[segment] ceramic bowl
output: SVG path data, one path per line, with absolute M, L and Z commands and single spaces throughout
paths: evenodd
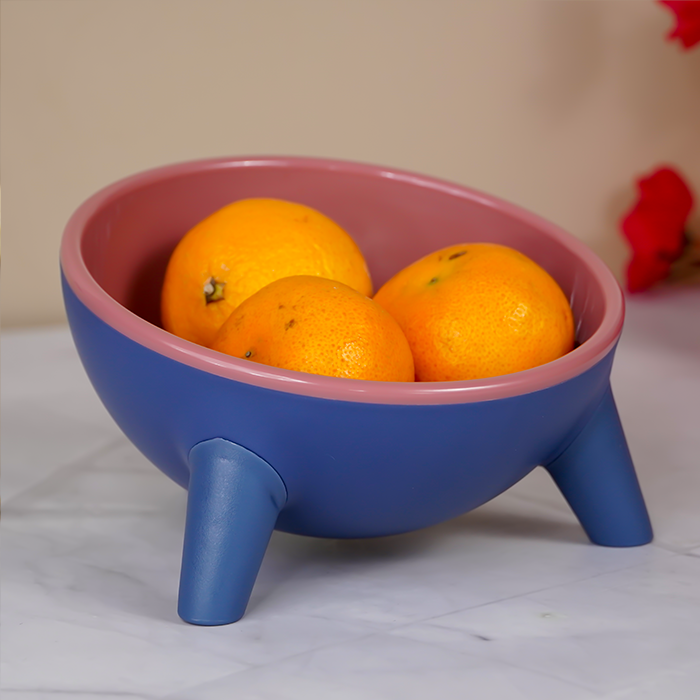
M 651 540 L 651 527 L 610 389 L 609 376 L 624 317 L 624 296 L 609 269 L 586 245 L 542 218 L 494 197 L 449 182 L 389 168 L 332 160 L 280 157 L 220 158 L 172 165 L 132 176 L 98 192 L 75 211 L 65 230 L 61 251 L 65 304 L 76 347 L 96 391 L 123 432 L 154 465 L 189 491 L 179 601 L 180 617 L 196 624 L 221 624 L 238 620 L 243 614 L 272 530 L 334 538 L 369 537 L 407 532 L 459 516 L 500 494 L 541 464 L 551 473 L 593 542 L 613 546 L 639 545 Z M 376 288 L 404 266 L 444 245 L 486 240 L 515 247 L 541 265 L 556 279 L 572 303 L 578 346 L 565 357 L 533 369 L 488 379 L 436 383 L 391 383 L 331 378 L 273 368 L 226 356 L 171 335 L 160 327 L 159 294 L 168 257 L 180 238 L 201 219 L 233 200 L 257 196 L 287 199 L 315 207 L 340 224 L 357 242 L 367 259 Z

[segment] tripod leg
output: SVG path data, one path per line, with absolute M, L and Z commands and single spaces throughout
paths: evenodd
M 591 541 L 601 545 L 623 547 L 642 545 L 651 541 L 653 534 L 651 525 L 610 387 L 588 424 L 577 438 L 556 460 L 545 466 L 574 512 Z
M 183 620 L 197 625 L 220 625 L 237 621 L 243 616 L 278 515 L 287 498 L 286 488 L 276 471 L 265 461 L 245 448 L 220 437 L 194 445 L 189 456 L 191 469 L 178 605 L 178 613 Z

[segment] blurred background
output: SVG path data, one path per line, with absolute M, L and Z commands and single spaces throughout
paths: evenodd
M 138 171 L 178 161 L 224 155 L 300 155 L 349 159 L 415 171 L 471 186 L 519 204 L 559 224 L 593 248 L 621 280 L 627 253 L 617 222 L 635 198 L 634 180 L 661 163 L 672 163 L 694 184 L 700 183 L 700 51 L 685 53 L 663 39 L 673 25 L 671 13 L 650 0 L 149 0 L 2 0 L 1 46 L 2 320 L 3 327 L 63 323 L 57 252 L 63 228 L 74 209 L 97 189 Z

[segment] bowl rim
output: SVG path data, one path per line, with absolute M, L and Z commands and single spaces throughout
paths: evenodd
M 61 243 L 60 258 L 62 272 L 72 291 L 83 304 L 99 318 L 124 336 L 153 351 L 188 366 L 228 379 L 269 389 L 318 398 L 367 403 L 413 405 L 468 403 L 511 397 L 545 389 L 578 376 L 600 361 L 614 349 L 621 333 L 624 317 L 624 297 L 620 286 L 610 270 L 595 253 L 582 242 L 556 225 L 518 206 L 471 188 L 448 181 L 399 169 L 344 160 L 290 156 L 240 156 L 191 160 L 150 169 L 119 180 L 99 190 L 78 207 L 66 225 Z M 328 377 L 275 368 L 228 356 L 177 337 L 140 317 L 119 303 L 104 290 L 89 272 L 81 251 L 82 234 L 100 211 L 131 192 L 155 183 L 203 171 L 251 167 L 269 167 L 339 171 L 371 177 L 388 178 L 462 197 L 499 210 L 540 230 L 566 247 L 591 270 L 604 291 L 605 307 L 600 326 L 589 339 L 563 357 L 532 369 L 485 379 L 443 382 L 386 382 Z

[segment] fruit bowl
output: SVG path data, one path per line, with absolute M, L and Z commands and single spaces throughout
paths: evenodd
M 610 388 L 610 372 L 624 317 L 624 298 L 611 272 L 584 244 L 547 221 L 501 200 L 449 182 L 387 168 L 334 160 L 279 157 L 209 159 L 167 166 L 129 177 L 98 192 L 77 209 L 66 227 L 61 248 L 64 299 L 75 344 L 95 390 L 122 431 L 153 464 L 189 491 L 178 608 L 182 620 L 212 626 L 236 621 L 243 615 L 272 530 L 330 538 L 361 538 L 408 532 L 459 516 L 499 495 L 539 465 L 548 470 L 594 544 L 632 547 L 651 541 L 651 527 Z M 441 247 L 475 240 L 511 245 L 533 259 L 555 278 L 570 299 L 576 323 L 577 347 L 562 358 L 529 370 L 487 379 L 458 382 L 390 383 L 324 377 L 269 367 L 227 356 L 173 336 L 160 327 L 159 294 L 167 261 L 178 240 L 198 221 L 233 200 L 259 196 L 287 199 L 314 207 L 339 223 L 356 240 L 367 259 L 376 288 L 408 263 Z

